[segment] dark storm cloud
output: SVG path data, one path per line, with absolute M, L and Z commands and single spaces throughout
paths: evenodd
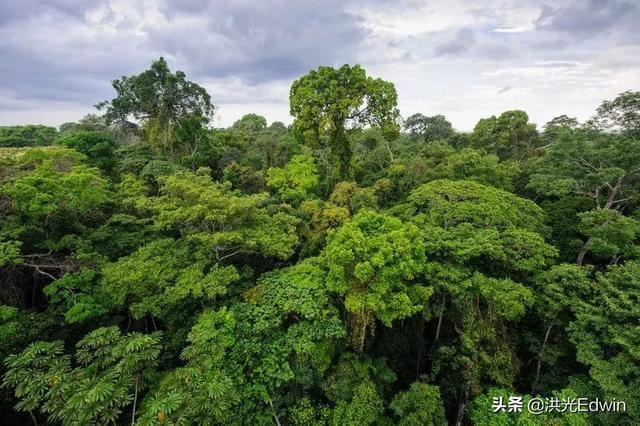
M 207 32 L 202 39 L 192 39 L 179 28 L 173 29 L 154 28 L 150 34 L 150 39 L 159 42 L 174 55 L 188 57 L 194 72 L 216 76 L 234 75 L 243 77 L 255 83 L 276 78 L 292 78 L 320 65 L 352 60 L 359 44 L 366 35 L 353 15 L 345 13 L 342 0 L 300 1 L 275 0 L 262 2 L 236 1 L 198 1 L 191 0 L 184 4 L 178 1 L 169 2 L 164 6 L 168 16 L 197 16 L 206 18 Z M 217 56 L 216 43 L 228 39 L 236 54 L 230 58 Z M 203 54 L 202 43 L 207 45 L 209 54 Z
M 48 49 L 34 51 L 19 43 L 13 43 L 7 47 L 0 46 L 0 55 L 3 59 L 0 63 L 0 77 L 5 83 L 0 86 L 21 100 L 78 102 L 88 107 L 102 100 L 111 92 L 110 81 L 123 73 L 123 69 L 133 72 L 147 65 L 149 61 L 129 58 L 123 64 L 115 51 L 110 56 L 102 55 L 89 46 L 86 50 L 80 46 L 68 53 L 64 52 L 62 46 L 52 46 Z M 137 62 L 138 68 L 134 67 Z
M 27 0 L 22 2 L 1 0 L 0 16 L 0 79 L 11 82 L 11 92 L 25 98 L 48 100 L 65 99 L 93 104 L 109 94 L 109 81 L 122 75 L 143 71 L 154 58 L 163 55 L 174 59 L 171 65 L 182 69 L 195 80 L 235 77 L 243 79 L 247 84 L 256 84 L 279 79 L 292 79 L 322 64 L 338 64 L 352 61 L 360 42 L 366 35 L 355 16 L 346 13 L 340 0 L 290 2 L 285 0 L 274 0 L 261 2 L 229 0 L 225 1 L 173 0 L 156 4 L 157 15 L 146 22 L 119 10 L 130 6 L 104 1 L 79 1 L 65 0 L 43 1 Z M 99 21 L 89 21 L 88 12 L 94 11 L 101 6 Z

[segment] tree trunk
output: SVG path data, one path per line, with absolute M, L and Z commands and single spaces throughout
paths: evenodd
M 34 426 L 38 426 L 38 423 L 36 418 L 31 410 L 28 411 L 32 421 L 34 425 Z
M 592 243 L 592 238 L 589 238 L 582 247 L 578 255 L 576 260 L 576 264 L 579 266 L 583 265 L 585 255 L 587 254 L 591 247 Z
M 361 329 L 360 333 L 361 333 L 359 337 L 360 339 L 359 343 L 358 348 L 359 353 L 363 353 L 365 341 L 366 339 L 367 323 L 366 319 L 363 319 L 362 329 Z
M 348 180 L 350 176 L 350 164 L 352 156 L 352 153 L 348 136 L 345 131 L 343 122 L 336 122 L 336 130 L 334 131 L 331 143 L 331 153 L 335 165 L 338 171 L 338 178 L 343 181 Z
M 135 424 L 136 407 L 137 403 L 138 393 L 139 382 L 140 376 L 138 372 L 136 375 L 135 387 L 133 404 L 131 426 L 134 426 Z
M 532 395 L 534 395 L 537 390 L 541 366 L 542 359 L 546 346 L 551 330 L 554 324 L 555 314 L 554 317 L 547 328 L 541 349 L 539 353 L 538 358 L 535 379 L 532 388 Z
M 468 376 L 465 385 L 463 393 L 460 404 L 458 408 L 456 419 L 455 426 L 461 426 L 464 419 L 465 411 L 466 406 L 468 402 L 471 382 L 471 370 L 474 364 L 470 363 L 467 367 L 466 371 Z
M 616 198 L 622 186 L 625 176 L 622 176 L 617 179 L 616 183 L 613 187 L 609 186 L 611 190 L 608 195 L 607 200 L 603 208 L 604 209 L 611 209 L 616 202 Z M 577 266 L 583 266 L 584 258 L 590 249 L 592 244 L 592 238 L 589 238 L 582 247 L 577 257 L 576 262 Z M 600 210 L 599 201 L 597 201 L 598 205 L 598 209 Z
M 277 426 L 281 426 L 281 424 L 278 417 L 276 412 L 272 401 L 270 397 L 268 397 L 268 401 L 270 405 L 275 421 Z
M 445 297 L 443 294 L 440 312 L 437 326 L 435 338 L 435 341 L 438 341 L 441 329 L 441 328 L 445 306 Z
M 350 315 L 350 326 L 351 330 L 349 338 L 350 340 L 350 344 L 356 352 L 363 353 L 366 340 L 366 336 L 371 322 L 370 313 L 363 309 L 359 313 Z
M 390 147 L 389 141 L 385 138 L 385 145 L 389 154 L 390 160 L 390 162 L 394 162 L 394 156 L 392 151 Z
M 620 177 L 619 177 L 614 187 L 611 188 L 611 192 L 610 192 L 606 203 L 604 207 L 606 209 L 610 209 L 613 205 L 615 203 L 615 199 L 620 189 L 621 189 L 624 178 L 624 176 Z

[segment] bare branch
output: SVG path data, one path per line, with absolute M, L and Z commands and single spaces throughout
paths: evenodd
M 27 266 L 33 268 L 36 272 L 53 280 L 54 281 L 58 279 L 58 278 L 47 272 L 42 270 L 40 265 L 33 264 L 27 263 L 23 263 L 24 266 Z

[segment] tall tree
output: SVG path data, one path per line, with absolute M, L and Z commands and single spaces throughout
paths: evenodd
M 564 363 L 571 358 L 574 350 L 569 343 L 567 328 L 570 322 L 575 319 L 574 313 L 582 301 L 592 298 L 593 282 L 590 278 L 593 269 L 589 267 L 581 267 L 574 264 L 558 264 L 538 274 L 533 281 L 533 286 L 536 296 L 534 304 L 536 325 L 539 331 L 537 339 L 540 343 L 531 345 L 537 359 L 535 373 L 532 380 L 531 391 L 534 395 L 548 387 L 541 382 L 550 381 L 554 383 L 563 373 Z M 545 376 L 543 366 L 552 370 Z
M 327 281 L 329 288 L 344 298 L 344 305 L 351 317 L 351 344 L 359 352 L 363 352 L 366 337 L 374 332 L 376 320 L 380 320 L 385 326 L 390 327 L 393 321 L 411 316 L 422 309 L 432 293 L 432 288 L 421 280 L 420 274 L 424 260 L 424 247 L 417 228 L 411 224 L 404 224 L 396 218 L 368 211 L 362 211 L 331 235 L 325 251 L 321 255 L 329 270 Z
M 437 319 L 432 334 L 435 347 L 433 374 L 445 378 L 441 388 L 447 397 L 459 400 L 458 421 L 463 419 L 470 396 L 478 392 L 486 382 L 508 386 L 514 381 L 518 366 L 513 340 L 508 331 L 508 325 L 521 318 L 533 301 L 533 294 L 527 284 L 532 276 L 550 265 L 556 252 L 538 232 L 543 230 L 544 212 L 532 202 L 501 190 L 470 181 L 435 180 L 412 191 L 402 217 L 415 223 L 421 231 L 427 258 L 424 268 L 426 281 L 434 287 L 434 294 L 426 312 Z M 451 375 L 457 376 L 455 388 L 449 387 Z M 455 338 L 451 341 L 442 337 L 453 334 Z
M 290 113 L 295 118 L 294 127 L 313 143 L 318 144 L 325 133 L 328 137 L 337 177 L 347 181 L 350 175 L 350 165 L 352 154 L 349 131 L 366 126 L 382 127 L 391 135 L 397 133 L 397 94 L 393 84 L 378 78 L 367 77 L 365 70 L 358 65 L 352 66 L 344 65 L 338 69 L 322 66 L 295 81 L 290 89 Z
M 115 80 L 112 83 L 117 95 L 114 99 L 98 103 L 96 107 L 100 110 L 105 110 L 105 120 L 107 124 L 125 121 L 130 117 L 145 123 L 149 137 L 159 144 L 163 153 L 173 159 L 175 155 L 174 140 L 174 130 L 180 121 L 191 115 L 197 115 L 207 122 L 213 116 L 214 108 L 210 96 L 205 89 L 197 84 L 187 80 L 184 72 L 178 71 L 172 74 L 165 59 L 161 57 L 152 63 L 150 69 L 139 74 Z
M 430 142 L 438 140 L 445 140 L 452 136 L 455 132 L 450 122 L 443 115 L 427 116 L 417 113 L 408 117 L 404 123 L 404 128 L 413 136 L 421 139 L 426 142 Z
M 539 144 L 539 137 L 535 124 L 529 122 L 529 118 L 525 111 L 518 110 L 503 112 L 499 117 L 493 116 L 482 119 L 476 124 L 471 138 L 472 142 L 476 147 L 488 149 L 502 159 L 524 160 L 532 155 L 534 150 Z
M 616 129 L 635 139 L 640 139 L 640 91 L 627 91 L 622 93 L 612 101 L 604 101 L 597 109 L 596 121 L 603 127 Z
M 551 143 L 558 137 L 560 133 L 568 131 L 572 131 L 578 129 L 579 123 L 577 119 L 563 114 L 559 116 L 555 117 L 544 125 L 544 130 L 543 135 L 547 142 Z

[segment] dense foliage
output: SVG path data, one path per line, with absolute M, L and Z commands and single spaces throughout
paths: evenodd
M 290 95 L 292 127 L 249 113 L 227 129 L 208 126 L 215 108 L 208 92 L 160 59 L 147 72 L 113 81 L 116 97 L 97 106 L 104 112 L 60 127 L 20 126 L 0 128 L 0 349 L 2 381 L 0 405 L 6 423 L 174 425 L 209 424 L 348 425 L 398 424 L 403 425 L 599 425 L 640 423 L 640 186 L 639 92 L 626 92 L 602 105 L 587 124 L 567 116 L 556 117 L 540 132 L 524 111 L 511 111 L 480 120 L 471 134 L 457 132 L 444 116 L 416 114 L 400 119 L 394 84 L 368 76 L 360 66 L 321 67 L 293 82 Z M 628 410 L 622 413 L 493 413 L 492 400 L 513 397 L 579 397 L 625 400 Z

